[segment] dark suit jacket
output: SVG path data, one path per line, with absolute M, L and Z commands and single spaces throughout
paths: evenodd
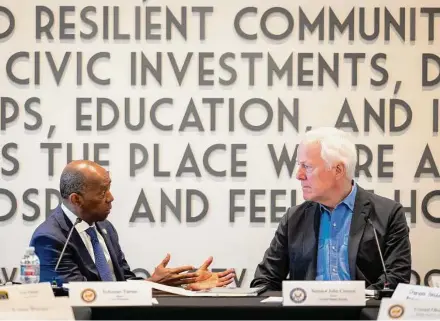
M 70 240 L 57 271 L 55 271 L 56 263 L 60 255 L 67 238 L 69 232 L 73 225 L 69 219 L 64 213 L 59 205 L 54 211 L 35 231 L 30 242 L 30 246 L 35 246 L 35 251 L 40 261 L 40 282 L 52 282 L 54 278 L 61 278 L 63 282 L 80 281 L 99 281 L 101 280 L 96 267 L 78 232 L 74 229 Z M 96 223 L 97 230 L 103 236 L 111 258 L 115 274 L 117 281 L 124 281 L 131 278 L 135 278 L 134 274 L 127 263 L 118 241 L 118 235 L 114 227 L 108 220 Z M 108 233 L 102 233 L 103 229 Z
M 409 237 L 409 231 L 402 205 L 393 201 L 368 192 L 358 186 L 351 226 L 349 234 L 348 255 L 351 280 L 364 280 L 368 289 L 382 289 L 385 279 L 378 249 L 375 240 L 372 226 L 366 222 L 366 218 L 370 218 L 377 232 L 380 246 L 384 256 L 385 264 L 388 274 L 388 280 L 391 288 L 396 288 L 399 283 L 409 283 L 411 275 L 411 249 Z M 300 205 L 290 208 L 282 218 L 274 237 L 264 255 L 263 261 L 257 266 L 254 279 L 251 283 L 251 287 L 264 286 L 271 290 L 281 290 L 282 281 L 286 279 L 295 280 L 316 280 L 317 248 L 321 215 L 319 203 L 307 201 Z

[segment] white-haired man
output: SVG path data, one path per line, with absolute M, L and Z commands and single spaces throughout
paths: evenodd
M 374 235 L 373 227 L 367 222 L 369 218 L 377 232 L 387 271 L 389 287 L 396 288 L 399 283 L 409 283 L 411 275 L 411 249 L 408 228 L 402 205 L 392 200 L 368 192 L 353 182 L 357 157 L 355 146 L 350 140 L 345 132 L 332 128 L 321 128 L 307 132 L 298 148 L 297 159 L 298 168 L 297 179 L 301 181 L 304 203 L 288 209 L 281 221 L 269 248 L 265 252 L 263 260 L 257 267 L 251 286 L 264 286 L 270 290 L 281 290 L 282 281 L 288 278 L 294 280 L 364 280 L 368 289 L 383 289 L 385 281 L 385 277 Z

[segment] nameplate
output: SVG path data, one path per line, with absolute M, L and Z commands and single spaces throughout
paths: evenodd
M 31 299 L 39 299 L 43 300 L 55 298 L 50 283 L 38 283 L 36 284 L 30 284 L 16 285 L 4 286 L 0 287 L 0 301 L 5 300 L 14 300 L 19 301 Z
M 131 282 L 72 282 L 68 284 L 70 302 L 72 306 L 148 306 L 152 305 L 152 287 L 145 281 L 133 281 Z
M 440 320 L 440 308 L 439 303 L 431 300 L 398 300 L 383 298 L 381 303 L 378 316 L 378 320 L 384 319 L 385 320 Z
M 300 305 L 305 306 L 365 306 L 365 281 L 283 281 L 282 285 L 283 299 L 283 306 L 296 306 Z
M 436 275 L 438 276 L 432 276 L 431 279 L 433 286 L 433 287 L 440 288 L 440 276 Z
M 4 300 L 0 301 L 0 320 L 75 320 L 72 308 L 67 297 L 63 297 L 57 298 L 53 297 L 49 300 L 40 298 L 28 299 L 20 301 L 16 300 Z
M 433 288 L 425 286 L 406 284 L 399 284 L 393 294 L 391 299 L 400 300 L 440 300 L 440 288 Z

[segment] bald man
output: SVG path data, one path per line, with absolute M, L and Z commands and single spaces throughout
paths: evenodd
M 112 207 L 113 196 L 110 190 L 111 180 L 108 172 L 101 166 L 91 161 L 81 160 L 69 163 L 62 172 L 60 179 L 60 191 L 62 202 L 46 220 L 37 228 L 32 237 L 30 245 L 35 247 L 36 253 L 40 260 L 40 282 L 50 282 L 54 279 L 60 279 L 64 282 L 81 281 L 123 281 L 136 278 L 135 274 L 131 271 L 119 244 L 118 235 L 115 228 L 107 219 Z M 208 268 L 212 261 L 212 256 L 205 261 L 201 268 L 195 272 L 188 272 L 195 268 L 191 266 L 183 266 L 175 268 L 166 268 L 171 256 L 167 255 L 164 259 L 156 268 L 149 281 L 175 286 L 180 285 L 185 285 L 192 289 L 199 289 L 226 285 L 232 282 L 234 275 L 233 270 L 216 273 L 209 272 Z M 77 221 L 68 245 L 57 269 L 56 265 L 69 232 Z

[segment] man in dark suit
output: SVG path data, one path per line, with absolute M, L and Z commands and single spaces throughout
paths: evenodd
M 110 191 L 111 180 L 108 172 L 103 168 L 94 162 L 82 160 L 69 163 L 62 172 L 60 180 L 60 193 L 63 200 L 61 204 L 35 231 L 30 242 L 40 260 L 40 282 L 48 282 L 61 278 L 63 282 L 80 281 L 123 281 L 136 278 L 135 274 L 131 271 L 119 244 L 118 235 L 115 228 L 107 219 L 112 207 L 111 203 L 114 199 Z M 185 285 L 192 289 L 197 289 L 227 285 L 233 281 L 234 274 L 232 270 L 216 273 L 211 273 L 208 268 L 212 261 L 212 256 L 196 272 L 188 272 L 195 269 L 191 266 L 185 266 L 174 268 L 166 267 L 170 259 L 169 253 L 165 258 L 156 268 L 149 281 L 175 286 L 180 285 Z M 56 265 L 63 247 L 71 230 L 72 235 L 57 269 Z
M 364 280 L 368 289 L 382 289 L 385 284 L 385 277 L 372 226 L 376 229 L 388 276 L 388 286 L 393 289 L 400 283 L 409 283 L 411 274 L 411 249 L 409 237 L 409 230 L 402 205 L 394 201 L 366 191 L 353 182 L 357 157 L 355 146 L 342 131 L 332 128 L 322 128 L 308 132 L 298 148 L 297 159 L 298 168 L 297 179 L 301 181 L 304 203 L 290 208 L 282 218 L 269 247 L 264 254 L 263 260 L 257 267 L 251 286 L 265 286 L 271 290 L 281 290 L 283 280 Z

